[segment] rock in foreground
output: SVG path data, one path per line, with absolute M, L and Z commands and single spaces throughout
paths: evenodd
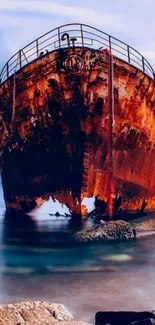
M 90 325 L 87 323 L 73 320 L 73 317 L 63 305 L 46 302 L 42 302 L 36 301 L 38 302 L 23 302 L 19 303 L 11 304 L 0 305 L 0 325 L 55 325 Z
M 119 221 L 113 221 L 107 222 L 103 221 L 98 225 L 94 225 L 78 232 L 75 237 L 76 237 L 76 240 L 82 242 L 99 241 L 115 239 L 128 239 L 133 237 L 133 233 L 132 229 L 128 223 L 122 220 L 117 220 Z

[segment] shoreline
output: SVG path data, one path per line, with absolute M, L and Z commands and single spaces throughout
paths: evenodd
M 130 221 L 129 220 L 129 224 L 131 228 L 136 230 L 136 236 L 137 238 L 151 235 L 155 234 L 155 216 L 148 216 L 148 215 L 140 218 L 136 218 Z
M 77 232 L 76 233 L 74 237 L 76 241 L 80 243 L 81 242 L 86 243 L 113 240 L 127 239 L 126 240 L 132 239 L 141 238 L 155 234 L 155 216 L 142 216 L 144 217 L 139 217 L 136 219 L 126 221 L 122 220 L 108 221 L 100 220 L 100 222 L 89 227 L 87 227 Z

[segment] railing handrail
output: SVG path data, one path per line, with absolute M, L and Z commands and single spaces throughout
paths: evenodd
M 30 63 L 40 57 L 39 53 L 46 48 L 50 46 L 50 53 L 55 49 L 60 49 L 65 47 L 63 41 L 65 40 L 70 44 L 71 38 L 66 39 L 62 40 L 62 35 L 69 35 L 68 33 L 76 32 L 77 34 L 80 33 L 79 35 L 73 35 L 76 40 L 80 39 L 80 45 L 79 47 L 88 47 L 86 41 L 91 40 L 90 48 L 94 48 L 94 42 L 100 45 L 110 49 L 113 55 L 134 66 L 146 74 L 155 81 L 155 73 L 152 67 L 149 62 L 145 59 L 143 55 L 132 47 L 126 43 L 114 37 L 109 34 L 89 25 L 85 24 L 75 23 L 69 23 L 53 29 L 31 42 L 25 46 L 13 55 L 7 62 L 2 69 L 0 74 L 0 78 L 1 84 L 3 83 L 11 76 L 15 73 L 15 67 L 17 68 L 16 72 L 22 68 L 28 63 Z M 16 67 L 16 61 L 18 56 L 20 58 L 19 62 L 18 67 Z M 26 56 L 27 52 L 30 55 L 27 57 L 32 59 L 29 62 Z M 52 43 L 48 43 L 45 47 L 44 44 L 51 39 Z M 43 39 L 48 35 L 52 34 L 50 38 Z M 74 27 L 74 29 L 69 30 L 70 25 Z M 71 46 L 77 47 L 75 42 Z M 34 45 L 33 47 L 29 49 L 30 45 Z M 40 44 L 39 44 L 39 40 L 43 40 Z M 58 46 L 56 47 L 55 43 L 58 43 Z M 44 46 L 39 48 L 39 45 L 42 45 Z M 27 49 L 26 54 L 24 52 L 25 49 Z M 56 35 L 53 33 L 57 31 Z M 75 29 L 75 25 L 78 29 Z M 31 53 L 34 49 L 34 51 L 31 55 Z M 15 60 L 12 62 L 13 58 Z M 120 57 L 123 56 L 123 59 Z M 122 47 L 122 45 L 126 47 Z

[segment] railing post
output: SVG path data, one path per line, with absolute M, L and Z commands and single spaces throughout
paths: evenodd
M 6 65 L 7 73 L 7 78 L 9 78 L 9 65 L 8 61 Z
M 82 43 L 82 47 L 84 47 L 84 43 L 83 34 L 82 24 L 80 24 L 81 32 Z
M 109 48 L 111 52 L 111 36 L 109 34 Z
M 127 49 L 128 57 L 128 63 L 130 63 L 130 49 L 129 45 L 127 45 Z
M 145 74 L 145 63 L 143 55 L 142 57 L 142 63 L 143 71 Z
M 22 65 L 21 54 L 21 50 L 19 50 L 19 64 L 21 70 Z
M 60 28 L 58 28 L 58 36 L 59 48 L 61 47 L 61 43 L 60 34 Z
M 39 52 L 38 39 L 36 41 L 36 47 L 37 59 L 39 56 Z

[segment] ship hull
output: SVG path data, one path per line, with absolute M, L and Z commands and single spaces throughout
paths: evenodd
M 33 208 L 39 201 L 52 197 L 68 207 L 72 214 L 87 216 L 89 212 L 88 207 L 83 204 L 85 198 L 94 198 L 94 208 L 97 213 L 104 213 L 106 209 L 108 192 L 108 94 L 108 59 L 106 53 L 84 48 L 74 48 L 55 51 L 30 64 L 17 73 L 16 80 L 16 104 L 15 115 L 12 121 L 12 103 L 13 77 L 6 81 L 2 87 L 1 102 L 2 110 L 1 125 L 3 130 L 1 152 L 2 178 L 6 207 L 10 209 L 21 210 Z M 124 211 L 139 211 L 155 209 L 155 153 L 154 149 L 155 129 L 154 103 L 155 99 L 155 83 L 141 71 L 118 59 L 114 58 L 114 115 L 113 138 L 113 166 L 114 176 L 113 183 L 115 199 L 115 212 Z

